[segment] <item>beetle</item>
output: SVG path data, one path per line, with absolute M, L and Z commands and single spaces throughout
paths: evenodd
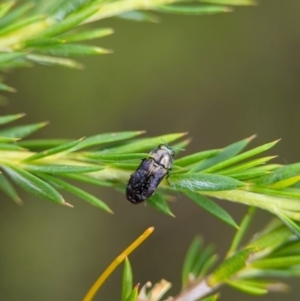
M 127 200 L 134 204 L 138 204 L 146 200 L 151 197 L 161 182 L 165 177 L 169 175 L 169 171 L 172 169 L 173 163 L 173 159 L 175 154 L 174 150 L 165 144 L 161 144 L 156 148 L 149 153 L 150 157 L 143 159 L 135 172 L 131 175 L 126 188 L 126 194 Z

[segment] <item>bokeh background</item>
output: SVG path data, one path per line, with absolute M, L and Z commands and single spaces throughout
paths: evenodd
M 17 88 L 18 93 L 9 95 L 9 106 L 0 109 L 1 114 L 26 112 L 28 117 L 20 123 L 28 123 L 48 120 L 51 124 L 36 134 L 36 138 L 77 138 L 104 132 L 130 130 L 146 130 L 149 136 L 181 131 L 188 131 L 193 140 L 185 153 L 220 147 L 257 133 L 258 137 L 251 145 L 255 146 L 279 138 L 283 139 L 270 154 L 279 154 L 278 163 L 289 163 L 299 161 L 300 153 L 299 133 L 300 125 L 300 57 L 300 2 L 296 0 L 261 0 L 258 7 L 237 8 L 234 13 L 209 16 L 183 16 L 161 15 L 161 24 L 138 23 L 114 19 L 103 20 L 92 26 L 113 27 L 116 31 L 115 35 L 99 40 L 98 45 L 115 50 L 113 55 L 81 59 L 86 68 L 82 72 L 53 67 L 37 66 L 33 68 L 17 70 L 6 76 L 6 83 Z M 221 257 L 229 246 L 234 230 L 203 211 L 185 197 L 178 195 L 176 202 L 171 205 L 176 218 L 170 218 L 146 206 L 133 206 L 125 200 L 124 195 L 108 189 L 85 187 L 91 192 L 107 202 L 116 214 L 111 216 L 65 193 L 66 200 L 76 206 L 73 210 L 55 205 L 21 192 L 25 205 L 20 208 L 1 194 L 0 215 L 0 301 L 26 301 L 81 300 L 87 290 L 112 259 L 149 226 L 155 226 L 155 233 L 130 257 L 136 283 L 155 282 L 165 278 L 173 283 L 172 295 L 180 290 L 180 276 L 183 258 L 190 242 L 196 234 L 200 234 L 207 243 L 214 243 Z M 105 284 L 94 300 L 119 301 L 122 269 L 119 268 Z M 288 295 L 272 294 L 259 299 L 273 301 L 296 300 L 300 294 L 299 279 L 288 281 L 293 287 Z M 255 298 L 224 287 L 221 300 L 251 300 Z M 246 210 L 244 206 L 223 201 L 219 202 L 238 220 Z M 252 229 L 253 233 L 258 230 L 270 219 L 270 215 L 259 211 Z

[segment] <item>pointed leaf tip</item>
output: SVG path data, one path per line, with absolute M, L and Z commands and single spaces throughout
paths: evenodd
M 25 116 L 27 114 L 21 113 L 17 114 L 9 115 L 4 115 L 0 116 L 0 123 L 1 125 L 9 123 L 21 118 Z M 1 82 L 0 84 L 1 86 Z
M 255 139 L 257 138 L 257 134 L 254 134 L 252 135 L 246 139 L 248 140 L 246 141 L 250 142 Z
M 11 165 L 8 164 L 1 166 L 10 177 L 12 181 L 22 188 L 28 192 L 32 194 L 48 200 L 54 202 L 64 205 L 64 201 L 62 197 L 52 186 L 33 174 L 21 168 Z
M 74 208 L 74 206 L 72 204 L 68 203 L 63 200 L 63 205 L 70 208 Z
M 171 211 L 167 202 L 163 196 L 159 194 L 155 194 L 150 198 L 148 199 L 147 204 L 148 204 L 157 210 L 161 212 L 170 216 L 175 217 Z
M 205 196 L 201 194 L 192 191 L 186 190 L 183 191 L 184 195 L 185 194 L 198 205 L 216 217 L 220 220 L 233 227 L 237 229 L 238 229 L 238 225 L 237 224 L 234 220 L 229 213 L 216 203 Z
M 132 290 L 132 282 L 133 278 L 131 265 L 129 260 L 127 256 L 124 261 L 123 275 L 122 284 L 122 301 L 126 301 Z

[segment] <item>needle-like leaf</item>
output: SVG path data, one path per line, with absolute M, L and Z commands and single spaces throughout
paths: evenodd
M 33 155 L 29 157 L 24 159 L 23 162 L 25 162 L 34 161 L 40 159 L 56 154 L 68 151 L 70 151 L 83 140 L 83 138 L 81 139 L 63 144 L 47 150 L 41 152 Z
M 22 202 L 16 191 L 12 185 L 3 174 L 0 174 L 0 189 L 13 200 L 18 204 L 22 204 Z
M 208 198 L 203 195 L 200 194 L 189 190 L 184 190 L 183 192 L 191 199 L 197 204 L 210 213 L 222 221 L 233 227 L 238 228 L 238 225 L 230 215 L 230 214 L 225 211 L 224 209 Z
M 40 122 L 42 123 L 37 123 L 28 125 L 18 126 L 12 127 L 4 130 L 0 130 L 0 136 L 10 137 L 15 138 L 22 138 L 26 137 L 30 135 L 36 131 L 40 129 L 48 124 L 47 122 Z
M 226 176 L 222 176 L 214 174 L 196 173 L 186 173 L 182 174 L 172 174 L 169 179 L 171 186 L 179 190 L 203 191 L 217 191 L 230 190 L 234 189 L 239 188 L 245 185 L 244 183 Z
M 167 202 L 163 196 L 159 194 L 155 193 L 157 194 L 155 194 L 147 200 L 147 204 L 148 204 L 159 211 L 170 216 L 175 217 L 173 213 L 171 211 Z
M 127 257 L 124 262 L 123 276 L 122 287 L 122 301 L 126 301 L 130 294 L 132 290 L 133 277 L 132 273 L 132 269 L 129 261 Z
M 68 205 L 64 200 L 60 194 L 50 185 L 44 181 L 32 174 L 18 167 L 10 165 L 1 166 L 5 171 L 15 183 L 28 192 L 45 199 L 57 203 L 64 205 Z
M 26 115 L 22 113 L 20 114 L 8 115 L 4 116 L 0 116 L 0 125 L 6 124 L 16 120 L 25 116 Z
M 102 201 L 96 197 L 88 193 L 83 190 L 68 183 L 62 180 L 49 175 L 41 174 L 40 176 L 59 188 L 67 191 L 75 195 L 93 205 L 107 212 L 112 213 L 113 213 L 111 209 Z

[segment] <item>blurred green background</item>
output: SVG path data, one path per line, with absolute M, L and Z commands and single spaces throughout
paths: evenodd
M 149 136 L 181 131 L 188 131 L 193 140 L 184 154 L 206 149 L 221 147 L 256 133 L 258 137 L 251 145 L 257 145 L 280 138 L 284 139 L 270 154 L 280 154 L 278 162 L 287 164 L 300 160 L 299 130 L 300 126 L 300 58 L 300 2 L 296 0 L 262 0 L 258 7 L 237 8 L 234 13 L 201 17 L 161 15 L 161 24 L 138 23 L 114 19 L 103 20 L 92 26 L 113 27 L 116 31 L 115 35 L 98 41 L 98 45 L 115 50 L 113 55 L 81 59 L 86 68 L 83 72 L 43 66 L 16 70 L 6 76 L 6 83 L 17 88 L 18 93 L 9 95 L 9 106 L 0 109 L 2 114 L 26 112 L 27 116 L 23 123 L 49 120 L 51 124 L 36 134 L 37 138 L 77 138 L 104 132 L 130 130 L 146 130 Z M 201 234 L 207 243 L 214 243 L 219 254 L 223 256 L 230 243 L 234 230 L 200 209 L 180 194 L 171 206 L 176 216 L 174 220 L 144 205 L 134 206 L 127 202 L 124 195 L 108 189 L 85 186 L 89 191 L 108 203 L 115 213 L 111 216 L 65 193 L 65 199 L 76 206 L 73 210 L 55 205 L 21 192 L 25 205 L 19 208 L 1 193 L 0 215 L 0 301 L 81 300 L 88 289 L 113 258 L 149 226 L 155 226 L 155 232 L 130 258 L 134 271 L 135 283 L 155 282 L 165 278 L 173 283 L 172 295 L 180 290 L 180 274 L 184 255 L 191 240 L 197 234 Z M 94 300 L 120 300 L 121 271 L 120 267 L 105 284 Z M 259 299 L 273 301 L 296 300 L 300 294 L 299 279 L 289 281 L 293 288 L 288 295 L 272 294 Z M 223 287 L 221 300 L 255 300 L 252 297 Z M 239 221 L 246 208 L 240 205 L 222 201 L 220 202 Z M 253 229 L 253 233 L 258 230 L 270 219 L 270 215 L 259 211 Z

